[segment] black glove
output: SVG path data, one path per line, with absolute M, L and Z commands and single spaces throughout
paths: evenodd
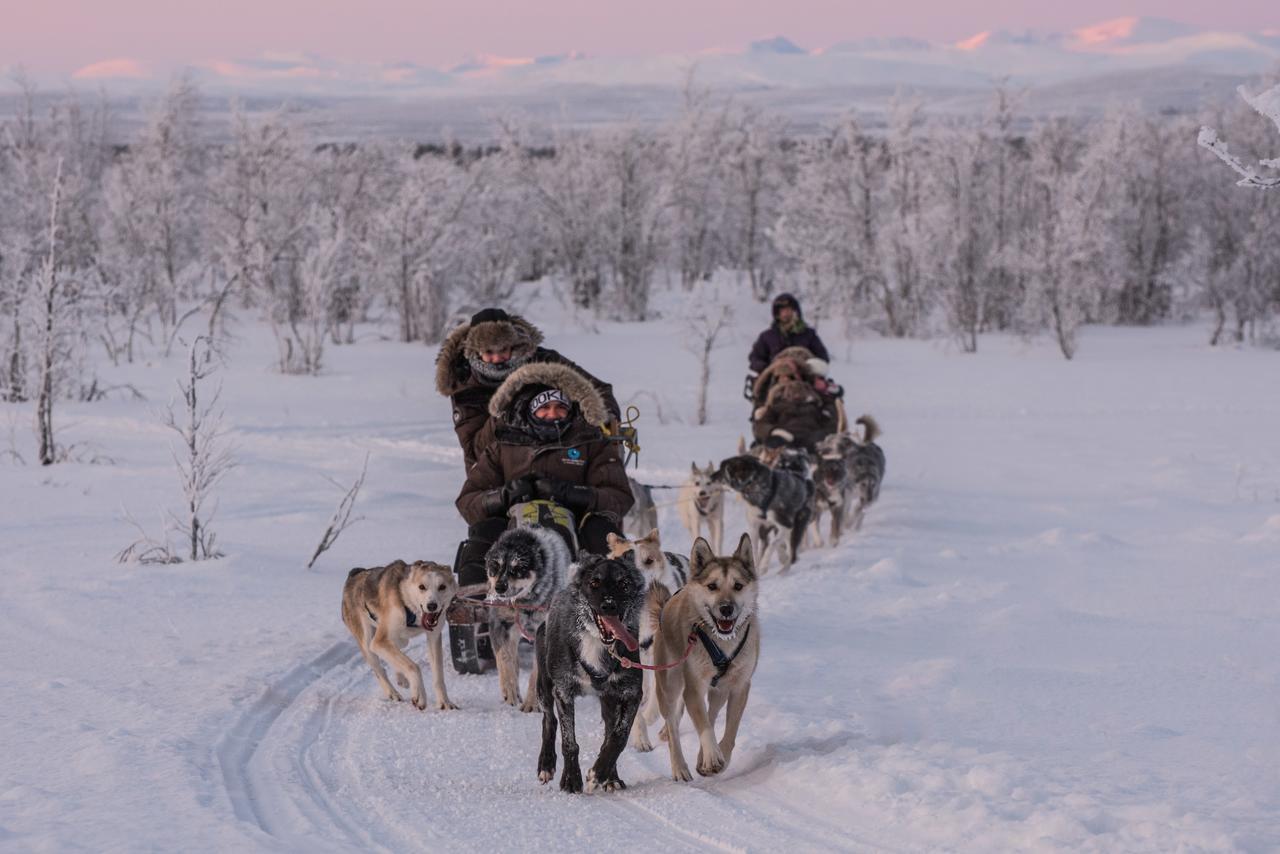
M 509 480 L 501 489 L 504 505 L 508 508 L 512 505 L 527 501 L 533 498 L 535 490 L 535 480 L 531 474 Z
M 746 400 L 754 401 L 754 385 L 758 377 L 757 372 L 749 372 L 745 378 L 744 385 L 743 395 Z
M 596 490 L 590 486 L 572 483 L 554 478 L 539 478 L 535 486 L 538 497 L 551 500 L 580 515 L 590 510 L 594 505 L 596 497 Z
M 508 481 L 504 486 L 490 490 L 484 494 L 483 509 L 487 516 L 503 516 L 511 506 L 531 499 L 534 495 L 534 480 L 532 476 L 527 475 Z

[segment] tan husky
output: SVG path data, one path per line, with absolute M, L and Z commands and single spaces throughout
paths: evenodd
M 705 469 L 699 468 L 696 463 L 691 463 L 690 476 L 681 487 L 676 501 L 682 522 L 689 531 L 691 538 L 702 536 L 702 526 L 707 526 L 708 538 L 713 549 L 717 551 L 722 548 L 725 486 L 713 479 L 716 469 L 715 463 L 709 462 Z
M 385 660 L 396 671 L 398 685 L 411 690 L 411 702 L 419 709 L 427 708 L 421 669 L 402 651 L 411 636 L 424 631 L 427 635 L 427 651 L 434 682 L 437 709 L 456 709 L 446 692 L 442 656 L 442 617 L 449 608 L 457 590 L 456 580 L 448 567 L 437 563 L 421 561 L 408 565 L 398 559 L 385 567 L 352 569 L 344 586 L 341 615 L 389 700 L 399 701 L 403 699 L 389 681 L 380 659 Z
M 757 584 L 750 537 L 744 533 L 732 557 L 716 557 L 705 539 L 698 538 L 691 549 L 689 582 L 663 606 L 653 659 L 659 664 L 678 661 L 689 648 L 689 655 L 679 666 L 657 673 L 657 698 L 666 721 L 673 779 L 681 782 L 692 779 L 680 745 L 679 726 L 685 708 L 700 738 L 696 769 L 704 776 L 720 773 L 730 762 L 760 651 L 760 632 L 756 616 Z M 727 707 L 724 735 L 717 743 L 713 727 L 721 709 Z

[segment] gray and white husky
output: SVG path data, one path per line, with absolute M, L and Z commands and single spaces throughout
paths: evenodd
M 490 633 L 499 675 L 499 684 L 504 702 L 529 713 L 536 709 L 537 664 L 535 660 L 523 701 L 519 691 L 519 645 L 521 638 L 532 641 L 539 626 L 544 622 L 553 597 L 567 582 L 571 560 L 569 549 L 563 537 L 552 529 L 538 526 L 522 526 L 505 531 L 487 552 L 485 564 L 488 581 L 487 600 L 510 607 L 492 607 L 489 619 Z

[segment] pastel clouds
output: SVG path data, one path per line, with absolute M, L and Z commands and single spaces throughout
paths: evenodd
M 152 76 L 143 63 L 135 59 L 129 58 L 114 58 L 94 63 L 81 67 L 72 74 L 73 79 L 85 80 L 104 79 L 146 79 Z

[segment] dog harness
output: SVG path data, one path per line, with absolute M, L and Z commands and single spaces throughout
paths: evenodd
M 711 687 L 717 687 L 719 681 L 725 674 L 743 648 L 749 636 L 750 624 L 748 624 L 741 642 L 730 656 L 726 656 L 718 646 L 705 632 L 700 626 L 695 626 L 693 630 L 703 645 L 717 672 L 710 682 Z
M 417 615 L 406 606 L 404 606 L 406 626 L 410 628 L 417 627 Z M 366 605 L 366 611 L 372 621 L 376 624 L 378 619 Z
M 764 501 L 759 509 L 762 514 L 767 512 L 775 497 L 778 489 L 778 477 L 777 472 L 770 470 L 770 489 Z
M 619 662 L 624 660 L 623 656 L 619 656 L 614 648 L 618 641 L 616 640 L 604 646 L 613 660 L 607 670 L 603 672 L 597 671 L 583 659 L 575 653 L 575 657 L 582 668 L 587 674 L 591 681 L 593 688 L 598 691 L 602 691 L 609 679 L 618 669 Z M 628 656 L 625 660 L 638 664 L 638 659 L 632 659 Z

